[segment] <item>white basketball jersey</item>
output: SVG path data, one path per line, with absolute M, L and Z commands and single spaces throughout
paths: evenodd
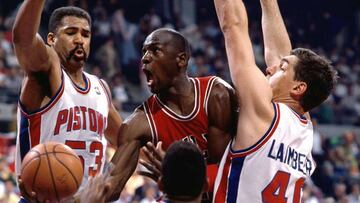
M 315 168 L 315 164 L 312 158 L 311 152 L 313 141 L 313 127 L 311 121 L 299 115 L 284 104 L 278 103 L 274 103 L 275 116 L 270 127 L 264 136 L 256 143 L 252 146 L 243 150 L 235 151 L 231 149 L 233 139 L 229 144 L 223 156 L 217 176 L 215 184 L 215 188 L 213 201 L 217 203 L 245 203 L 250 202 L 255 203 L 259 202 L 295 203 L 299 203 L 302 195 L 302 187 L 306 178 L 312 174 Z
M 85 73 L 82 75 L 86 84 L 85 88 L 78 87 L 70 78 L 64 70 L 62 70 L 62 83 L 57 93 L 46 106 L 34 112 L 26 112 L 19 101 L 17 116 L 18 120 L 16 171 L 19 175 L 21 171 L 21 161 L 30 149 L 40 143 L 51 141 L 63 143 L 71 147 L 77 154 L 83 163 L 84 171 L 82 186 L 87 182 L 89 176 L 94 176 L 97 172 L 101 172 L 105 162 L 105 157 L 106 141 L 104 135 L 104 131 L 107 125 L 107 120 L 109 109 L 109 97 L 103 83 L 95 76 Z

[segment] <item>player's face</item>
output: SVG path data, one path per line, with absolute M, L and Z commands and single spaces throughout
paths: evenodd
M 67 16 L 62 19 L 62 24 L 60 25 L 54 38 L 53 44 L 56 51 L 60 57 L 63 62 L 70 63 L 80 63 L 84 65 L 86 61 L 90 51 L 90 45 L 91 33 L 89 24 L 87 20 L 83 18 L 79 18 L 74 16 Z
M 273 92 L 273 99 L 274 101 L 278 101 L 282 99 L 282 98 L 286 98 L 290 95 L 290 91 L 295 84 L 294 75 L 295 77 L 294 67 L 296 64 L 298 60 L 296 56 L 292 55 L 282 58 L 279 64 L 271 67 L 268 67 L 266 70 L 267 75 L 266 76 L 269 82 Z
M 152 93 L 156 94 L 163 91 L 167 91 L 172 85 L 175 78 L 178 74 L 178 70 L 179 70 L 176 58 L 178 53 L 176 50 L 176 48 L 171 45 L 171 40 L 172 36 L 168 33 L 159 31 L 155 31 L 148 36 L 145 41 L 143 45 L 142 52 L 143 53 L 142 60 L 142 69 L 145 74 L 147 80 L 147 84 L 149 87 Z

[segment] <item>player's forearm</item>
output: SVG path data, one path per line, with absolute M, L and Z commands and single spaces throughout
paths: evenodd
M 225 33 L 229 32 L 234 29 L 239 29 L 239 28 L 244 32 L 248 32 L 246 12 L 244 14 L 243 3 L 241 0 L 214 0 L 217 16 L 219 21 L 220 27 L 226 37 Z
M 138 162 L 141 145 L 140 141 L 135 140 L 124 144 L 118 149 L 113 158 L 111 162 L 115 165 L 111 170 L 109 180 L 111 184 L 110 190 L 106 198 L 106 201 L 112 201 L 117 200 L 126 183 L 131 176 L 135 170 Z
M 264 42 L 265 52 L 265 58 L 267 66 L 272 66 L 278 63 L 281 57 L 288 55 L 292 49 L 290 40 L 283 20 L 278 5 L 277 0 L 261 0 L 262 16 L 262 26 Z
M 238 82 L 241 76 L 247 75 L 248 69 L 254 65 L 255 65 L 255 60 L 253 54 L 252 47 L 248 31 L 248 22 L 247 13 L 244 4 L 241 0 L 215 0 L 215 6 L 218 18 L 225 40 L 226 51 L 232 80 L 236 88 L 238 88 Z
M 21 6 L 17 14 L 13 28 L 13 42 L 16 44 L 20 44 L 25 46 L 29 46 L 35 43 L 36 37 L 39 27 L 41 18 L 41 14 L 44 6 L 44 0 L 25 0 Z

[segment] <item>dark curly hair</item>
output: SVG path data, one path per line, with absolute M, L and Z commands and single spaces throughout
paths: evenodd
M 294 67 L 295 74 L 294 79 L 298 81 L 304 81 L 307 85 L 307 89 L 302 97 L 300 101 L 301 106 L 303 107 L 304 111 L 308 111 L 321 104 L 325 100 L 327 99 L 334 87 L 337 81 L 337 72 L 331 64 L 331 62 L 325 58 L 318 55 L 312 51 L 308 49 L 302 48 L 296 48 L 290 52 L 291 55 L 295 55 L 298 59 L 297 63 Z
M 64 17 L 69 16 L 73 16 L 85 19 L 87 20 L 91 28 L 91 18 L 88 12 L 80 8 L 71 6 L 66 6 L 68 7 L 61 7 L 54 10 L 50 17 L 48 28 L 50 33 L 51 32 L 55 33 L 62 22 L 61 22 Z

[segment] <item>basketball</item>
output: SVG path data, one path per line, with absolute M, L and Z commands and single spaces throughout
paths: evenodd
M 75 194 L 81 184 L 83 173 L 83 167 L 80 159 L 71 148 L 63 144 L 54 142 L 49 142 L 37 145 L 26 154 L 23 160 L 21 168 L 21 178 L 27 193 L 33 191 L 37 194 L 37 199 L 42 200 L 49 200 L 52 202 L 58 202 L 63 199 L 71 196 Z

